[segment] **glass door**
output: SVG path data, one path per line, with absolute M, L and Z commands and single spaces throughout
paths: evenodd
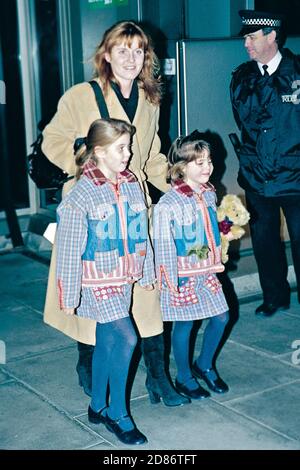
M 60 57 L 57 12 L 57 7 L 56 0 L 34 0 L 35 12 L 35 25 L 37 54 L 36 57 L 38 65 L 40 113 L 39 114 L 38 128 L 41 132 L 49 121 L 50 121 L 56 111 L 57 103 L 61 95 L 60 64 Z M 52 190 L 42 190 L 40 193 L 40 208 L 54 210 L 61 196 Z
M 25 124 L 24 117 L 19 51 L 19 36 L 16 0 L 4 0 L 1 4 L 0 27 L 0 49 L 1 71 L 1 82 L 4 100 L 1 101 L 1 117 L 2 139 L 6 142 L 1 142 L 1 149 L 3 160 L 5 166 L 2 170 L 6 177 L 5 185 L 9 193 L 4 196 L 1 192 L 0 203 L 0 212 L 4 211 L 4 199 L 8 197 L 12 206 L 22 212 L 29 206 L 28 182 L 26 164 Z

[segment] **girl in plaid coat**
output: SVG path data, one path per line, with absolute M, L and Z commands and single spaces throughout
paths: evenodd
M 213 364 L 213 360 L 228 320 L 228 307 L 220 284 L 215 273 L 225 270 L 221 262 L 221 244 L 216 213 L 216 197 L 214 187 L 208 182 L 213 170 L 209 144 L 199 139 L 200 135 L 198 131 L 194 131 L 191 135 L 178 138 L 172 145 L 168 155 L 169 165 L 169 178 L 173 187 L 160 200 L 154 211 L 154 235 L 155 261 L 160 292 L 161 306 L 164 321 L 174 321 L 172 344 L 177 368 L 176 389 L 191 399 L 201 399 L 210 396 L 209 392 L 202 388 L 195 377 L 203 379 L 211 390 L 217 393 L 228 392 L 228 387 L 218 374 Z M 190 336 L 194 320 L 209 319 L 204 332 L 201 353 L 191 368 L 189 362 L 189 348 Z
M 129 366 L 136 343 L 136 334 L 129 313 L 133 283 L 137 282 L 147 290 L 152 290 L 155 276 L 152 252 L 148 237 L 147 213 L 143 195 L 139 183 L 133 174 L 126 169 L 131 154 L 130 145 L 135 128 L 124 121 L 112 119 L 100 120 L 92 122 L 86 139 L 79 139 L 81 145 L 76 153 L 77 174 L 78 182 L 62 201 L 57 210 L 58 218 L 57 248 L 58 254 L 56 275 L 61 309 L 68 315 L 76 314 L 80 317 L 96 320 L 96 341 L 92 365 L 92 397 L 88 412 L 89 421 L 96 424 L 102 423 L 125 444 L 141 444 L 147 441 L 146 437 L 138 430 L 127 412 L 125 392 Z M 107 399 L 108 386 L 110 391 L 110 401 L 108 406 Z

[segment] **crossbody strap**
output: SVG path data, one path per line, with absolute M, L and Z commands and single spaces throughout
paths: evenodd
M 100 86 L 96 81 L 92 80 L 93 81 L 89 81 L 89 83 L 93 89 L 98 106 L 100 112 L 101 118 L 105 119 L 109 118 L 109 114 L 108 110 L 103 94 L 102 90 Z

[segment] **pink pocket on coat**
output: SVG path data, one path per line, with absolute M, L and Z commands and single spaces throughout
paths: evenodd
M 97 301 L 103 300 L 107 300 L 113 297 L 113 296 L 123 294 L 123 292 L 122 287 L 115 287 L 109 286 L 107 287 L 94 287 L 93 290 L 95 296 Z
M 217 278 L 216 276 L 208 275 L 207 279 L 204 282 L 204 286 L 214 294 L 218 294 L 222 287 L 221 283 L 220 282 Z
M 171 306 L 176 307 L 182 307 L 195 304 L 198 303 L 198 299 L 195 292 L 195 281 L 196 280 L 192 279 L 186 283 L 178 288 L 179 293 L 174 294 L 176 293 L 171 292 L 170 294 L 171 300 Z

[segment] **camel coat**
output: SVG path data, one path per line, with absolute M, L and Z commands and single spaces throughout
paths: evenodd
M 72 176 L 75 172 L 75 164 L 73 150 L 74 140 L 78 137 L 85 137 L 92 122 L 100 117 L 99 111 L 92 88 L 88 83 L 82 83 L 72 87 L 63 95 L 58 104 L 57 112 L 51 121 L 46 127 L 43 133 L 44 138 L 42 147 L 44 152 L 51 161 Z M 144 91 L 140 88 L 137 110 L 132 124 L 137 128 L 133 139 L 132 156 L 129 168 L 137 177 L 146 196 L 146 200 L 150 211 L 151 207 L 151 201 L 147 187 L 146 179 L 159 189 L 165 192 L 168 188 L 166 181 L 167 160 L 165 156 L 160 153 L 160 140 L 157 134 L 158 128 L 159 108 L 145 99 Z M 78 341 L 88 344 L 95 344 L 95 321 L 75 316 L 67 316 L 60 310 L 56 286 L 56 248 L 54 244 L 51 260 L 44 314 L 44 322 Z M 160 334 L 163 330 L 162 320 L 157 289 L 150 291 L 145 291 L 136 283 L 133 290 L 133 302 L 132 311 L 135 322 L 139 330 L 141 337 L 148 337 Z M 114 91 L 110 87 L 105 98 L 110 117 L 124 120 L 128 122 L 128 118 Z M 65 184 L 63 190 L 64 194 L 71 189 L 74 179 Z

